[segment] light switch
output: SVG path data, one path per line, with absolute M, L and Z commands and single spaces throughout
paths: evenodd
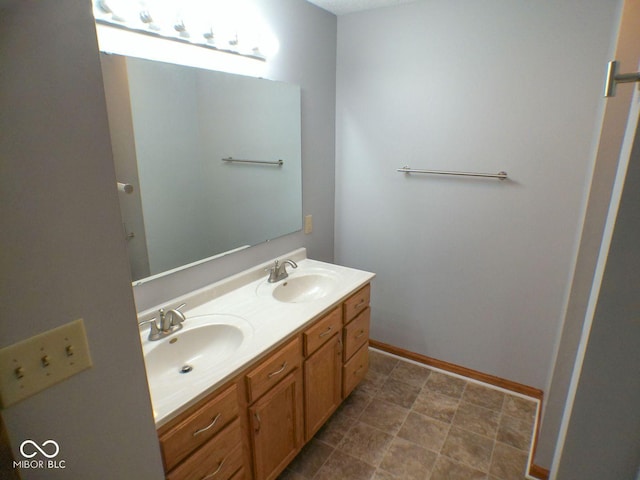
M 71 376 L 92 366 L 83 320 L 79 319 L 4 348 L 0 349 L 0 407 L 5 408 L 47 388 Z
M 311 214 L 304 216 L 304 234 L 308 234 L 312 233 L 313 229 L 313 223 L 312 216 Z

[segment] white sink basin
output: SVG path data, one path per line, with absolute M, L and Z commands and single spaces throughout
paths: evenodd
M 313 301 L 324 297 L 336 288 L 337 284 L 335 279 L 326 275 L 308 274 L 286 279 L 273 290 L 273 297 L 278 301 L 290 303 L 299 303 Z
M 311 302 L 323 298 L 335 290 L 339 285 L 338 277 L 335 273 L 329 270 L 319 269 L 308 269 L 301 272 L 297 271 L 292 273 L 288 278 L 276 283 L 269 283 L 265 281 L 260 284 L 257 289 L 258 296 L 271 296 L 276 300 L 286 303 L 300 303 Z
M 187 318 L 181 330 L 169 336 L 157 341 L 143 341 L 146 368 L 149 383 L 152 389 L 175 389 L 198 380 L 207 375 L 208 371 L 231 357 L 252 334 L 252 329 L 244 319 L 236 316 L 224 314 L 212 314 Z

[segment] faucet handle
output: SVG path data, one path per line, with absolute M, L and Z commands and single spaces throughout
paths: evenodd
M 152 319 L 146 320 L 138 323 L 138 326 L 142 326 L 146 324 L 150 324 L 149 336 L 149 340 L 155 340 L 159 338 L 160 332 L 157 320 L 157 317 L 153 317 Z
M 180 311 L 177 309 L 172 309 L 167 312 L 167 314 L 171 313 L 171 317 L 170 324 L 171 327 L 181 325 L 186 319 L 185 315 Z M 177 318 L 177 323 L 176 321 Z
M 187 305 L 183 303 L 177 307 L 173 309 L 168 310 L 165 315 L 171 314 L 170 321 L 170 327 L 175 326 L 181 325 L 185 320 L 186 322 L 186 317 L 184 313 L 179 310 Z M 175 321 L 177 317 L 177 322 Z

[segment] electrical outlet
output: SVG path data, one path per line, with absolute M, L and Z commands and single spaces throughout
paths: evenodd
M 79 319 L 4 348 L 0 349 L 0 407 L 5 408 L 47 388 L 71 376 L 92 366 L 83 319 Z
M 304 234 L 308 234 L 312 233 L 313 229 L 313 223 L 312 216 L 311 214 L 304 216 Z

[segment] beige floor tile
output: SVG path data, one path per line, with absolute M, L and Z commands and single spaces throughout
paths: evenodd
M 452 459 L 484 472 L 488 472 L 491 460 L 491 456 L 495 442 L 492 440 L 477 434 L 452 426 L 440 453 Z
M 377 393 L 387 380 L 389 377 L 389 375 L 381 373 L 375 370 L 369 369 L 365 377 L 362 382 L 358 385 L 357 389 L 366 393 L 373 395 Z
M 373 396 L 360 390 L 356 389 L 345 399 L 337 411 L 343 414 L 357 419 L 371 402 Z
M 314 438 L 305 446 L 288 467 L 288 469 L 307 478 L 312 478 L 333 452 L 334 448 Z
M 437 454 L 413 443 L 396 437 L 392 442 L 386 455 L 380 467 L 383 470 L 392 474 L 397 478 L 404 480 L 425 480 L 428 476 L 437 458 Z
M 440 455 L 437 460 L 434 468 L 429 480 L 487 480 L 487 474 L 481 471 L 472 468 L 463 464 L 454 461 L 444 456 Z
M 516 480 L 524 477 L 528 458 L 527 453 L 510 446 L 497 442 L 494 449 L 490 467 L 490 474 L 502 480 Z
M 413 412 L 410 412 L 397 435 L 399 437 L 417 444 L 427 449 L 438 453 L 443 445 L 449 430 L 450 425 Z
M 398 432 L 409 412 L 409 410 L 382 400 L 376 399 L 370 403 L 361 416 L 360 420 L 365 423 L 387 433 L 394 435 Z
M 373 466 L 377 467 L 383 459 L 388 447 L 392 440 L 393 436 L 359 421 L 351 428 L 337 448 L 342 452 L 357 458 Z
M 500 412 L 481 407 L 465 401 L 463 395 L 463 400 L 460 404 L 456 412 L 453 422 L 454 426 L 494 439 L 497 432 L 501 414 Z
M 376 398 L 382 399 L 388 402 L 396 404 L 404 408 L 411 408 L 416 398 L 421 391 L 420 387 L 405 383 L 391 376 L 388 379 L 376 394 Z
M 426 382 L 431 372 L 431 370 L 421 366 L 402 361 L 399 362 L 391 373 L 390 376 L 405 383 L 422 388 Z
M 398 477 L 395 476 L 388 472 L 378 469 L 374 475 L 373 479 L 371 480 L 398 480 Z
M 503 392 L 497 390 L 473 383 L 469 383 L 466 388 L 462 399 L 485 408 L 501 411 L 505 395 Z
M 335 450 L 316 475 L 313 480 L 369 480 L 374 476 L 375 468 L 360 460 L 343 453 L 337 450 Z
M 522 450 L 528 450 L 531 441 L 533 430 L 532 424 L 527 420 L 523 420 L 503 414 L 501 418 L 496 437 L 497 441 L 501 442 Z
M 277 477 L 277 480 L 309 480 L 308 478 L 287 468 Z
M 441 373 L 432 371 L 422 391 L 427 390 L 434 393 L 437 393 L 459 399 L 462 395 L 467 382 L 464 380 Z
M 399 360 L 384 354 L 378 352 L 374 350 L 369 350 L 369 369 L 383 374 L 389 375 L 395 367 L 398 364 Z
M 428 391 L 425 387 L 423 389 L 416 399 L 411 409 L 416 412 L 444 422 L 451 423 L 459 404 L 459 400 L 448 396 Z
M 506 394 L 502 411 L 507 414 L 524 420 L 528 420 L 533 423 L 536 413 L 537 407 L 537 403 L 532 400 L 528 400 L 523 398 L 508 394 Z
M 337 446 L 349 429 L 355 424 L 357 420 L 337 410 L 332 416 L 320 429 L 314 437 L 322 441 L 327 444 L 333 446 Z

